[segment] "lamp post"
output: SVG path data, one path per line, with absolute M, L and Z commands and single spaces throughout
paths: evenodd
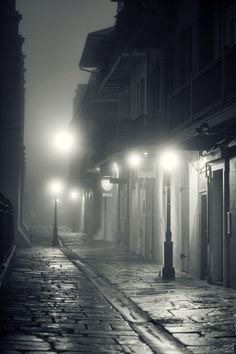
M 54 247 L 58 246 L 58 235 L 57 218 L 57 203 L 58 199 L 56 195 L 55 197 L 54 208 L 54 222 L 53 233 L 53 237 L 52 246 Z
M 58 231 L 57 218 L 58 200 L 58 196 L 61 192 L 63 188 L 62 182 L 59 180 L 54 179 L 50 181 L 49 186 L 51 192 L 54 196 L 54 219 L 53 234 L 52 245 L 53 247 L 57 247 L 59 243 L 58 240 Z
M 171 171 L 177 166 L 178 162 L 178 157 L 176 153 L 172 151 L 165 151 L 161 157 L 161 164 L 164 169 L 165 173 L 166 189 L 166 208 L 167 218 L 165 238 L 164 245 L 164 265 L 162 271 L 162 279 L 167 280 L 175 279 L 175 269 L 173 266 L 173 245 L 171 227 Z
M 74 133 L 69 129 L 62 129 L 64 130 L 57 131 L 54 135 L 52 140 L 53 146 L 56 152 L 62 155 L 66 156 L 70 155 L 73 151 L 76 151 L 77 139 L 75 133 Z M 58 197 L 57 199 L 58 193 L 62 187 L 62 186 L 59 180 L 53 181 L 51 181 L 51 189 L 53 192 L 55 197 L 54 216 L 53 240 L 52 245 L 57 247 L 58 243 L 58 234 L 57 221 L 57 217 Z

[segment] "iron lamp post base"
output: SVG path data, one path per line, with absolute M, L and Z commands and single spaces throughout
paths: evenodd
M 53 238 L 52 245 L 53 247 L 57 247 L 59 245 L 58 234 L 57 228 L 54 227 L 53 232 Z
M 174 280 L 175 278 L 175 269 L 173 266 L 173 242 L 168 240 L 164 242 L 164 266 L 162 270 L 162 278 L 165 280 Z

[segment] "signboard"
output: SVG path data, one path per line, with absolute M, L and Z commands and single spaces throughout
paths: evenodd
M 105 192 L 101 195 L 104 197 L 111 197 L 114 195 L 111 193 Z
M 104 191 L 108 191 L 112 190 L 113 186 L 113 185 L 110 181 L 109 179 L 102 179 L 101 181 L 101 185 Z

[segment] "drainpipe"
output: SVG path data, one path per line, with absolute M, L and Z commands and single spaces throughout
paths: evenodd
M 230 247 L 231 225 L 230 203 L 230 200 L 229 195 L 230 197 L 229 175 L 230 170 L 229 165 L 229 159 L 228 152 L 226 149 L 224 152 L 225 165 L 224 172 L 224 196 L 225 194 L 224 201 L 224 240 L 225 238 L 224 247 L 225 247 L 224 254 L 224 284 L 226 287 L 230 287 Z
M 127 229 L 128 229 L 127 236 L 127 244 L 129 248 L 129 251 L 131 248 L 131 220 L 132 196 L 132 184 L 131 186 L 132 180 L 132 172 L 129 168 L 128 171 L 128 175 L 127 192 Z

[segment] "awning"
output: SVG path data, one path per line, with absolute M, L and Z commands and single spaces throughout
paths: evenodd
M 135 65 L 138 65 L 144 61 L 146 57 L 146 54 L 142 52 L 133 52 L 132 54 L 125 52 L 121 54 L 116 56 L 112 65 L 108 69 L 101 79 L 99 91 L 108 94 L 115 93 L 120 91 L 129 85 L 130 81 L 130 74 L 134 68 Z
M 187 150 L 193 150 L 204 151 L 204 150 L 208 151 L 227 144 L 231 141 L 236 138 L 236 120 L 235 118 L 209 128 L 207 123 L 203 123 L 197 131 L 197 134 L 183 141 L 179 145 L 180 148 Z
M 87 35 L 87 37 L 83 52 L 79 63 L 80 68 L 95 68 L 100 64 L 102 60 L 103 52 L 102 48 L 106 45 L 114 31 L 114 27 L 109 27 L 98 31 L 92 32 Z

